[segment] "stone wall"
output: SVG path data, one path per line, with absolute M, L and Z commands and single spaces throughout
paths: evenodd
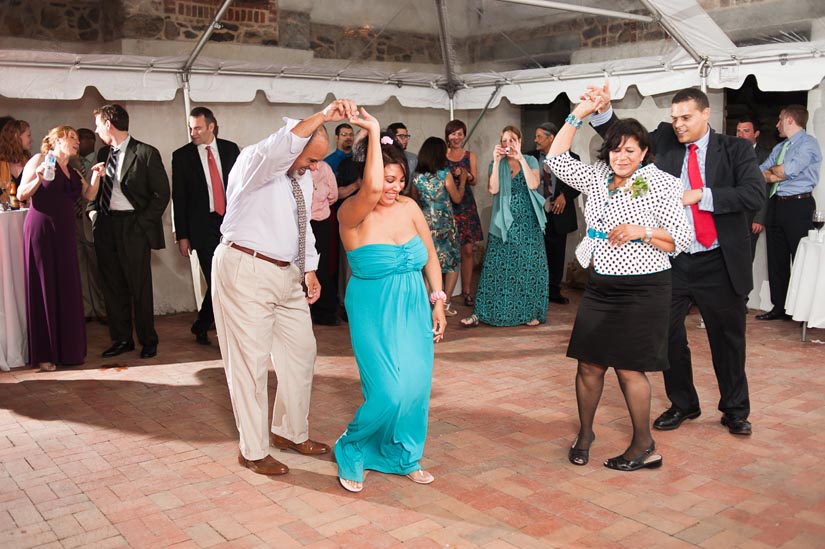
M 6 9 L 0 10 L 0 35 L 25 37 L 64 42 L 103 42 L 127 38 L 134 39 L 196 41 L 200 36 L 224 0 L 6 0 Z M 219 28 L 212 35 L 212 41 L 245 44 L 271 45 L 313 52 L 317 58 L 332 59 L 440 64 L 442 60 L 440 39 L 436 34 L 402 32 L 366 26 L 358 27 L 313 23 L 306 12 L 279 10 L 277 0 L 236 0 L 228 10 Z M 454 40 L 459 65 L 471 65 L 481 62 L 505 61 L 523 67 L 535 66 L 534 60 L 545 65 L 569 64 L 571 53 L 580 49 L 630 44 L 663 39 L 667 36 L 658 25 L 602 17 L 583 16 L 561 22 L 515 31 L 491 32 Z M 751 4 L 769 6 L 774 0 L 699 0 L 704 8 L 721 14 L 732 8 Z

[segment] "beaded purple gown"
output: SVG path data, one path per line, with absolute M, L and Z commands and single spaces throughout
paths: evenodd
M 69 177 L 58 164 L 54 181 L 43 181 L 30 200 L 30 208 L 24 221 L 24 249 L 29 357 L 30 364 L 49 362 L 62 365 L 83 364 L 86 353 L 86 335 L 82 292 L 76 248 L 75 219 L 74 205 L 82 190 L 81 177 L 76 171 L 69 169 Z

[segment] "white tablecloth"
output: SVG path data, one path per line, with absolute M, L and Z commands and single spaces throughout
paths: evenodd
M 808 237 L 804 237 L 800 241 L 792 267 L 791 276 L 785 306 L 786 312 L 792 316 L 794 320 L 808 322 L 808 327 L 825 328 L 825 243 L 811 241 Z
M 0 344 L 0 370 L 7 371 L 11 368 L 25 366 L 28 360 L 24 270 L 23 224 L 27 209 L 16 211 L 0 211 L 0 283 Z

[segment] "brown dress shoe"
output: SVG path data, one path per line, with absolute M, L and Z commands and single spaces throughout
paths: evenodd
M 286 474 L 289 470 L 286 465 L 276 460 L 272 456 L 268 455 L 260 460 L 249 460 L 239 453 L 238 459 L 238 463 L 258 474 L 267 475 L 281 475 Z
M 287 439 L 272 433 L 270 435 L 271 444 L 275 447 L 284 450 L 291 449 L 299 453 L 306 455 L 315 455 L 330 453 L 330 447 L 326 444 L 314 441 L 309 439 L 299 444 L 297 444 Z

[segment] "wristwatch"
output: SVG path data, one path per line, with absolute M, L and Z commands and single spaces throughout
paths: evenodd
M 645 231 L 645 235 L 643 239 L 644 243 L 648 244 L 651 242 L 653 235 L 653 228 L 651 227 L 646 226 L 647 227 L 644 227 Z

